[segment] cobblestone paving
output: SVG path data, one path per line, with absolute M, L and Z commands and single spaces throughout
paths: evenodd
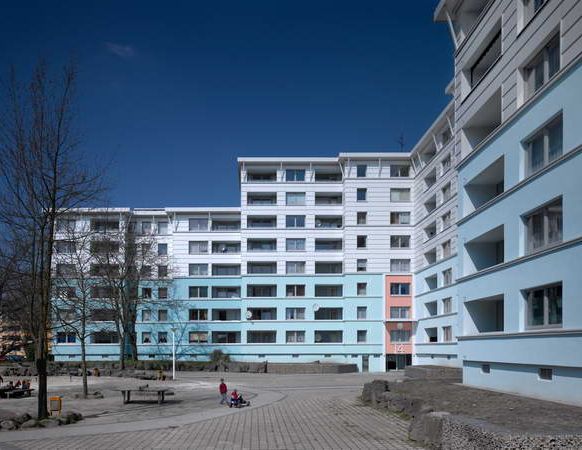
M 261 407 L 241 409 L 236 413 L 179 427 L 137 432 L 119 432 L 107 434 L 78 436 L 63 438 L 13 442 L 0 444 L 0 448 L 13 449 L 135 449 L 142 448 L 269 449 L 406 449 L 415 447 L 407 438 L 407 422 L 397 417 L 388 415 L 359 404 L 356 390 L 343 391 L 334 395 L 320 391 L 300 391 L 286 392 L 287 397 L 280 401 Z

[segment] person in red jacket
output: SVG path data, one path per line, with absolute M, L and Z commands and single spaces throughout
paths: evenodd
M 231 394 L 230 405 L 230 407 L 238 407 L 239 399 L 238 394 L 236 390 L 233 390 Z
M 221 399 L 220 404 L 226 404 L 227 402 L 227 394 L 228 390 L 227 386 L 224 381 L 224 379 L 220 379 L 221 382 L 219 386 L 219 391 L 221 395 Z

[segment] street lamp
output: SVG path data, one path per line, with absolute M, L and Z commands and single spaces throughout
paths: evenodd
M 175 343 L 175 335 L 176 329 L 177 328 L 174 327 L 170 328 L 170 329 L 172 333 L 172 379 L 175 380 L 176 378 L 176 364 Z

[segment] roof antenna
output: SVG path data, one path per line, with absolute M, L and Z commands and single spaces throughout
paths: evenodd
M 400 151 L 403 152 L 404 150 L 404 146 L 405 142 L 404 138 L 404 134 L 401 132 L 399 137 L 396 141 L 400 146 Z

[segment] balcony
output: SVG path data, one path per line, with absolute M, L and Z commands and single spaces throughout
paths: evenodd
M 468 334 L 499 332 L 504 331 L 504 295 L 499 295 L 493 297 L 478 299 L 465 302 L 465 306 L 468 313 Z
M 241 313 L 240 309 L 212 309 L 212 321 L 239 321 L 241 318 Z
M 263 217 L 255 216 L 249 216 L 247 219 L 247 228 L 252 228 L 269 229 L 277 227 L 277 221 L 276 216 L 267 216 Z
M 324 183 L 330 183 L 341 182 L 343 178 L 341 171 L 333 171 L 317 170 L 316 168 L 315 175 L 315 182 Z
M 315 274 L 338 274 L 342 273 L 342 262 L 315 262 Z
M 247 262 L 247 274 L 277 274 L 277 262 Z
M 212 276 L 239 276 L 241 273 L 241 268 L 239 264 L 212 264 Z
M 319 206 L 334 205 L 343 205 L 342 193 L 315 193 L 315 205 Z
M 212 231 L 239 231 L 241 227 L 240 220 L 212 220 Z
M 426 241 L 430 240 L 431 239 L 435 236 L 437 232 L 436 221 L 431 222 L 428 226 L 424 228 L 425 240 Z
M 461 147 L 463 155 L 467 155 L 476 148 L 496 129 L 500 126 L 502 120 L 501 107 L 501 89 L 498 89 L 472 116 L 466 123 L 461 131 Z
M 465 215 L 477 209 L 499 195 L 504 192 L 504 157 L 502 156 L 467 183 L 464 187 L 466 196 Z
M 240 254 L 240 242 L 212 242 L 212 254 Z
M 343 320 L 343 308 L 319 308 L 314 314 L 314 320 Z
M 213 344 L 236 344 L 241 343 L 241 332 L 233 332 L 213 331 L 211 335 Z
M 258 206 L 277 205 L 277 193 L 252 193 L 248 192 L 247 195 L 247 204 L 253 206 Z
M 270 170 L 268 171 L 248 171 L 246 177 L 247 182 L 277 182 L 277 174 L 276 170 Z
M 315 297 L 339 297 L 343 296 L 343 285 L 315 285 Z
M 425 263 L 428 265 L 436 263 L 437 259 L 437 255 L 436 248 L 433 248 L 433 249 L 425 253 L 424 254 Z
M 343 224 L 343 220 L 342 216 L 315 216 L 315 228 L 324 228 L 335 229 L 342 228 Z
M 504 227 L 501 225 L 465 243 L 464 245 L 467 257 L 464 262 L 465 266 L 464 274 L 467 275 L 493 266 L 504 262 Z
M 277 308 L 247 308 L 247 318 L 250 320 L 277 320 Z
M 269 298 L 277 296 L 277 285 L 247 285 L 247 297 L 253 298 L 254 297 L 264 297 Z
M 431 188 L 436 182 L 436 168 L 434 168 L 425 176 L 423 181 L 424 185 L 424 189 L 425 191 Z
M 341 251 L 343 248 L 343 239 L 315 239 L 315 251 Z
M 272 252 L 277 250 L 277 239 L 247 239 L 247 252 Z
M 436 194 L 432 195 L 429 199 L 425 201 L 423 205 L 425 210 L 425 214 L 429 214 L 436 209 L 437 205 L 436 198 Z
M 218 299 L 240 298 L 240 287 L 212 287 L 212 298 Z

